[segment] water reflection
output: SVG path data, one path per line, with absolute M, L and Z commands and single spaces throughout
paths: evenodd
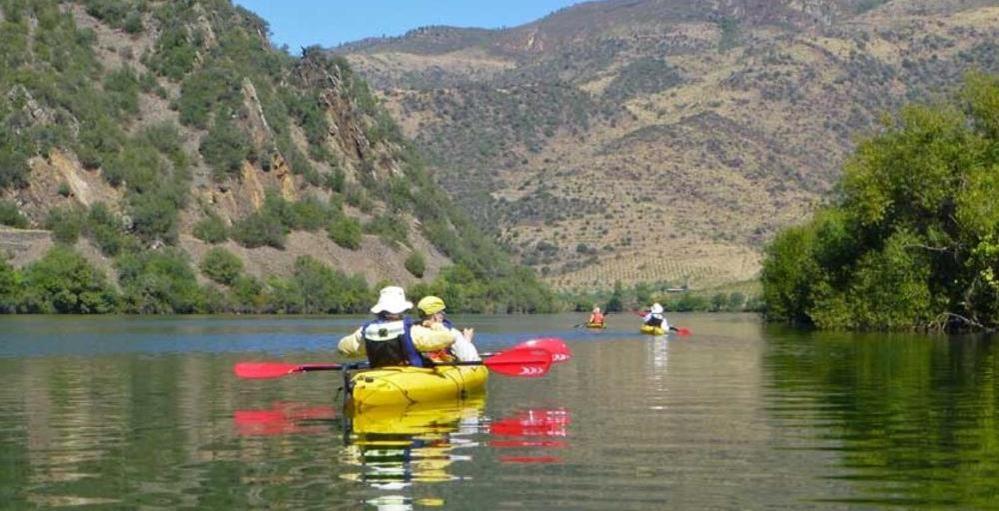
M 444 498 L 422 495 L 418 498 L 398 493 L 419 485 L 458 481 L 468 478 L 457 466 L 483 453 L 474 449 L 486 445 L 495 452 L 494 458 L 501 463 L 546 464 L 563 462 L 553 451 L 567 448 L 571 413 L 566 408 L 530 408 L 518 410 L 495 420 L 484 416 L 485 397 L 453 403 L 416 404 L 405 407 L 377 407 L 355 414 L 348 410 L 345 414 L 328 406 L 283 402 L 275 402 L 270 408 L 238 410 L 232 415 L 237 434 L 243 437 L 330 434 L 340 430 L 345 443 L 340 460 L 347 469 L 339 475 L 341 479 L 355 482 L 380 492 L 393 492 L 368 499 L 366 503 L 380 510 L 404 510 L 419 506 L 433 507 L 445 504 Z
M 406 407 L 377 407 L 352 416 L 348 422 L 349 431 L 345 460 L 349 465 L 360 468 L 360 472 L 344 474 L 343 478 L 368 484 L 378 489 L 400 489 L 415 483 L 433 483 L 460 479 L 450 467 L 453 463 L 470 459 L 467 455 L 458 454 L 456 449 L 474 444 L 474 435 L 478 433 L 485 404 L 484 397 L 451 404 L 417 404 Z
M 995 507 L 996 475 L 999 471 L 999 400 L 995 344 L 980 338 L 949 339 L 910 335 L 852 336 L 817 334 L 804 338 L 794 333 L 775 339 L 765 359 L 773 375 L 769 413 L 782 422 L 788 433 L 783 449 L 833 452 L 839 453 L 829 479 L 849 482 L 855 490 L 846 498 L 821 498 L 816 501 L 879 506 L 989 508 Z

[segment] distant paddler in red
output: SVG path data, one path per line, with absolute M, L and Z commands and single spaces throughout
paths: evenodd
M 587 328 L 596 329 L 601 329 L 605 328 L 605 319 L 604 315 L 601 310 L 598 306 L 594 306 L 594 307 L 587 321 L 586 326 Z

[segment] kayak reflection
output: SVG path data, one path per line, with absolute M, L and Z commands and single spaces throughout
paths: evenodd
M 419 403 L 404 407 L 376 407 L 352 414 L 348 423 L 346 462 L 361 468 L 361 472 L 343 475 L 347 479 L 366 483 L 379 488 L 386 489 L 406 487 L 416 482 L 429 483 L 461 479 L 450 471 L 453 462 L 471 460 L 470 456 L 457 454 L 457 448 L 475 446 L 474 438 L 481 430 L 480 425 L 483 421 L 484 396 L 453 403 Z
M 515 411 L 497 420 L 490 420 L 484 416 L 485 396 L 445 403 L 418 403 L 403 407 L 384 406 L 366 409 L 361 413 L 348 409 L 343 415 L 331 407 L 279 402 L 264 410 L 239 410 L 234 413 L 235 430 L 242 436 L 264 436 L 310 434 L 329 434 L 340 428 L 330 427 L 334 424 L 342 426 L 345 447 L 343 459 L 347 469 L 341 478 L 365 484 L 382 491 L 401 490 L 419 483 L 437 483 L 464 479 L 455 470 L 455 463 L 472 461 L 473 448 L 481 446 L 482 435 L 489 435 L 488 446 L 496 452 L 496 459 L 501 463 L 560 463 L 563 459 L 554 451 L 566 448 L 571 415 L 565 408 L 530 408 Z M 383 495 L 367 503 L 381 509 L 407 509 L 416 502 L 403 495 Z

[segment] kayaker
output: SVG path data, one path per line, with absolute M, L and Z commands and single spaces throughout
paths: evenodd
M 668 332 L 670 327 L 664 315 L 664 309 L 662 305 L 658 303 L 654 303 L 648 313 L 643 318 L 644 325 L 654 328 L 661 328 L 663 332 Z
M 595 305 L 587 322 L 587 327 L 604 327 L 604 316 L 601 310 L 598 306 Z
M 370 309 L 376 319 L 364 325 L 353 333 L 341 339 L 338 344 L 338 351 L 345 356 L 355 357 L 366 355 L 371 367 L 396 366 L 408 366 L 425 367 L 433 364 L 423 354 L 448 349 L 455 341 L 456 336 L 449 330 L 432 329 L 416 323 L 404 313 L 412 308 L 413 304 L 407 300 L 403 288 L 395 286 L 389 286 L 380 290 L 378 302 Z
M 423 298 L 417 303 L 417 308 L 421 321 L 422 326 L 438 331 L 450 331 L 454 336 L 454 342 L 449 349 L 450 354 L 460 361 L 476 361 L 480 360 L 478 352 L 472 341 L 474 334 L 474 329 L 468 328 L 459 331 L 446 316 L 444 312 L 446 308 L 445 302 L 439 297 L 430 295 Z

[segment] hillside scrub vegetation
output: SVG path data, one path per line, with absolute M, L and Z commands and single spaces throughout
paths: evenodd
M 261 312 L 359 312 L 373 293 L 364 277 L 344 274 L 320 261 L 302 259 L 282 275 L 262 280 L 244 273 L 241 258 L 260 257 L 251 250 L 235 254 L 214 249 L 205 260 L 193 261 L 180 242 L 188 234 L 212 245 L 232 240 L 245 248 L 271 247 L 283 251 L 291 231 L 327 232 L 333 242 L 363 256 L 368 237 L 389 246 L 409 275 L 423 278 L 430 264 L 412 250 L 417 241 L 427 241 L 455 266 L 449 274 L 425 285 L 475 287 L 467 306 L 483 311 L 552 310 L 553 295 L 533 274 L 517 267 L 433 182 L 421 158 L 377 98 L 344 59 L 310 47 L 296 57 L 270 45 L 267 22 L 226 0 L 171 2 L 152 0 L 82 0 L 74 2 L 0 0 L 0 224 L 16 228 L 49 228 L 58 247 L 47 257 L 68 261 L 75 270 L 42 279 L 35 265 L 51 263 L 45 258 L 23 268 L 0 267 L 0 294 L 14 296 L 0 312 L 144 313 Z M 91 180 L 89 189 L 107 190 L 93 200 L 74 196 L 74 188 L 60 178 L 47 199 L 34 191 L 44 179 L 30 162 L 51 163 L 56 152 L 71 162 L 69 170 Z M 76 282 L 96 270 L 71 248 L 82 238 L 97 248 L 114 272 L 93 280 L 94 290 Z M 530 301 L 512 303 L 505 291 L 512 288 L 524 289 L 515 299 Z
M 999 75 L 970 74 L 954 100 L 907 106 L 895 117 L 886 121 L 881 132 L 862 142 L 846 165 L 837 201 L 817 212 L 811 222 L 782 231 L 767 248 L 762 277 L 768 319 L 813 325 L 826 329 L 908 330 L 913 329 L 994 329 L 999 323 L 999 206 L 995 199 L 999 184 Z

